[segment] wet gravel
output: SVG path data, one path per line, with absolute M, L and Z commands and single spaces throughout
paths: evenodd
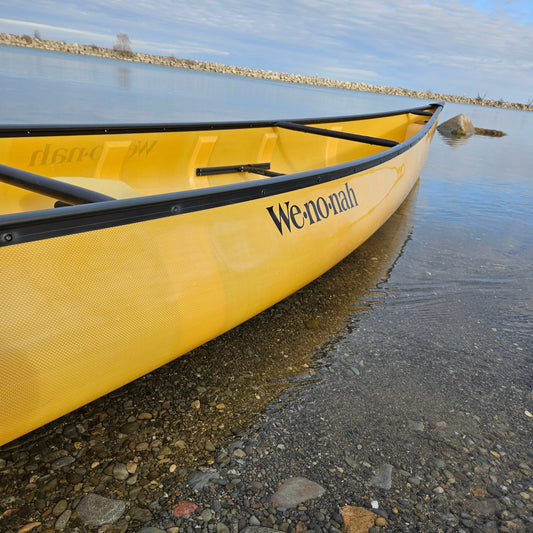
M 0 531 L 7 533 L 41 532 L 103 533 L 266 532 L 265 528 L 291 533 L 341 531 L 344 505 L 363 507 L 375 513 L 376 521 L 370 531 L 513 532 L 533 531 L 531 350 L 526 333 L 499 330 L 491 320 L 458 330 L 461 316 L 438 327 L 395 304 L 401 293 L 382 289 L 409 236 L 410 221 L 408 205 L 371 240 L 321 279 L 234 330 L 125 387 L 0 448 Z M 319 485 L 319 494 L 307 499 L 304 485 L 295 487 L 296 503 L 291 504 L 278 493 L 284 481 L 299 477 Z M 365 287 L 379 287 L 369 293 Z

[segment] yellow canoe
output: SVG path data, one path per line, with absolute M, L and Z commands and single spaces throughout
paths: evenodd
M 371 115 L 304 120 L 187 124 L 85 126 L 0 126 L 0 259 L 2 282 L 0 306 L 0 446 L 147 373 L 250 318 L 315 279 L 359 246 L 389 218 L 414 186 L 424 163 L 442 106 L 438 103 L 406 110 Z

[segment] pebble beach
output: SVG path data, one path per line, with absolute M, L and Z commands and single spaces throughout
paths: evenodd
M 0 529 L 6 533 L 181 533 L 247 533 L 430 532 L 528 532 L 533 526 L 532 447 L 527 378 L 516 374 L 516 362 L 499 361 L 499 380 L 485 377 L 482 365 L 465 356 L 461 368 L 453 367 L 437 349 L 429 369 L 412 352 L 408 359 L 370 316 L 381 311 L 363 308 L 354 316 L 353 302 L 365 294 L 364 288 L 384 278 L 405 239 L 401 230 L 392 247 L 381 244 L 399 229 L 394 220 L 338 266 L 307 287 L 239 327 L 146 376 L 40 429 L 0 448 Z M 355 325 L 358 329 L 357 350 L 342 336 Z M 527 352 L 517 345 L 518 367 L 526 368 Z M 377 323 L 390 321 L 385 310 Z

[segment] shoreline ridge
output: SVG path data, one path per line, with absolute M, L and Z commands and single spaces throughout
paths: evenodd
M 363 82 L 353 82 L 307 75 L 276 72 L 253 68 L 233 66 L 214 62 L 177 58 L 173 56 L 166 56 L 101 47 L 94 45 L 88 45 L 43 39 L 26 35 L 21 36 L 8 33 L 0 33 L 0 44 L 99 57 L 188 69 L 249 77 L 309 85 L 351 90 L 450 102 L 526 111 L 533 111 L 533 104 L 512 103 L 501 100 L 492 100 L 479 97 L 474 98 L 470 97 L 436 93 L 432 91 L 420 91 L 408 89 L 368 84 Z

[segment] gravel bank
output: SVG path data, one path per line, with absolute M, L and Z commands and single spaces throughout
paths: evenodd
M 475 98 L 435 93 L 431 91 L 416 91 L 402 88 L 381 86 L 357 82 L 352 82 L 295 74 L 283 73 L 226 65 L 217 63 L 176 58 L 172 56 L 163 56 L 134 52 L 123 52 L 112 49 L 88 45 L 41 39 L 25 35 L 21 36 L 10 34 L 0 33 L 0 44 L 43 49 L 76 54 L 89 55 L 145 63 L 243 76 L 288 82 L 376 93 L 425 99 L 520 110 L 533 111 L 533 105 L 490 100 L 479 97 Z

